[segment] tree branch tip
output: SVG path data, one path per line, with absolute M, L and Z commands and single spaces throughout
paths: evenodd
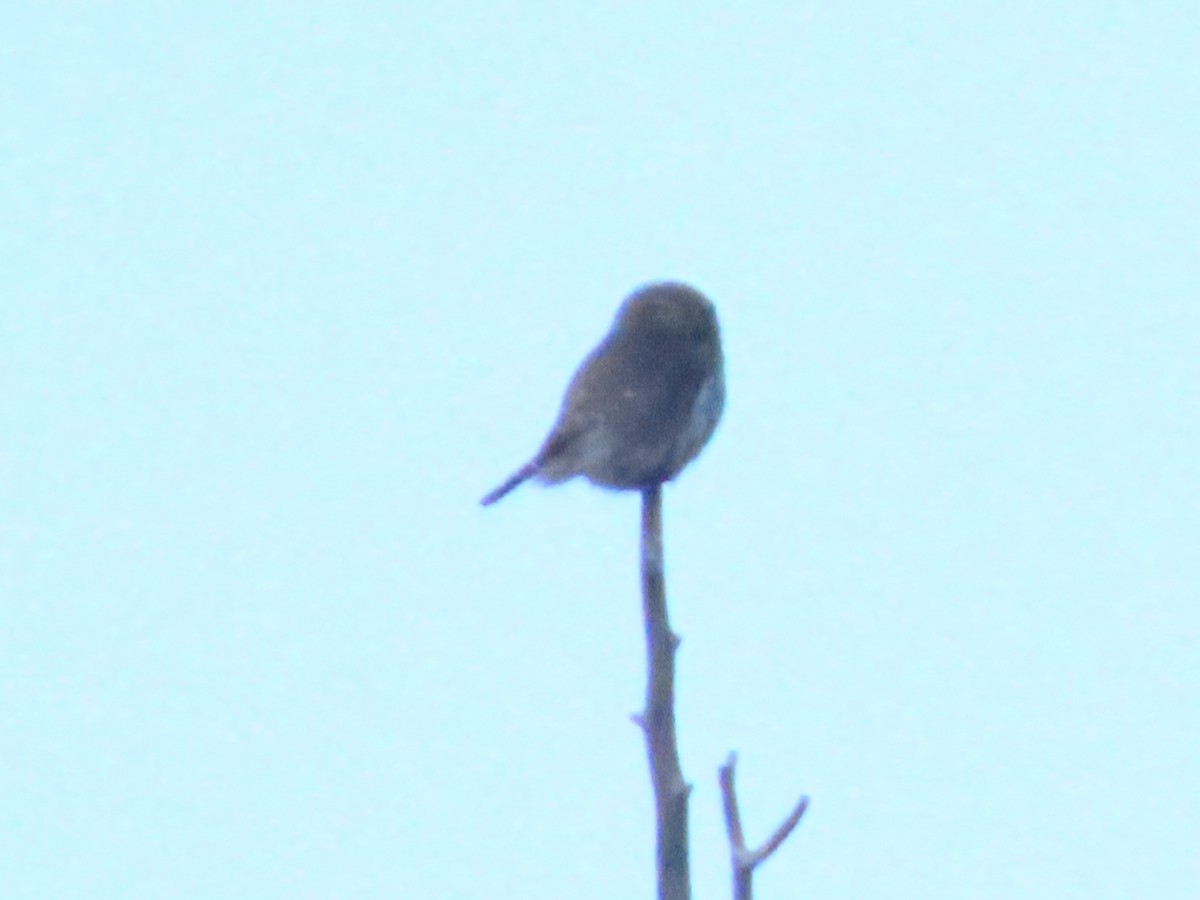
M 799 823 L 809 804 L 810 797 L 803 795 L 793 810 L 777 829 L 773 835 L 751 854 L 753 858 L 752 867 L 758 865 L 773 854 L 787 838 Z
M 795 827 L 795 824 L 798 823 L 809 807 L 811 798 L 807 795 L 802 795 L 799 799 L 796 806 L 786 821 L 792 823 L 790 827 Z
M 644 732 L 647 731 L 647 720 L 644 713 L 636 712 L 630 714 L 630 720 L 640 729 Z

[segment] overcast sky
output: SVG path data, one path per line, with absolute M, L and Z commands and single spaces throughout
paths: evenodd
M 0 885 L 13 900 L 184 898 L 634 898 L 653 894 L 652 804 L 640 732 L 628 721 L 643 693 L 636 494 L 526 486 L 486 511 L 476 501 L 538 447 L 575 365 L 606 330 L 623 295 L 650 278 L 684 278 L 717 303 L 727 358 L 728 406 L 710 448 L 664 493 L 668 591 L 680 647 L 678 708 L 683 769 L 692 782 L 693 878 L 697 900 L 730 896 L 715 768 L 736 748 L 748 837 L 762 840 L 804 792 L 810 813 L 755 881 L 764 898 L 1154 898 L 1200 897 L 1200 479 L 1200 6 L 1185 2 L 833 3 L 212 3 L 27 3 L 7 13 L 0 82 Z

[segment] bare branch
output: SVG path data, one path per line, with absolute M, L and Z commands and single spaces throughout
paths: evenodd
M 796 806 L 771 836 L 757 849 L 752 851 L 746 848 L 734 782 L 734 772 L 737 758 L 735 753 L 731 753 L 725 764 L 720 767 L 719 774 L 727 832 L 729 838 L 735 900 L 752 900 L 752 875 L 754 870 L 775 852 L 800 821 L 809 804 L 809 797 L 802 796 Z
M 641 541 L 643 604 L 647 649 L 647 682 L 645 710 L 634 718 L 644 732 L 655 798 L 657 834 L 656 855 L 659 900 L 690 900 L 690 880 L 688 850 L 688 801 L 691 788 L 684 780 L 678 755 L 674 708 L 674 667 L 678 638 L 670 629 L 665 598 L 663 557 L 661 485 L 642 491 L 642 537 Z

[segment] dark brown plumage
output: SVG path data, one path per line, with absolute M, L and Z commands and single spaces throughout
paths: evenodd
M 581 474 L 599 486 L 615 489 L 641 489 L 673 479 L 703 448 L 717 425 L 724 402 L 723 361 L 715 309 L 699 291 L 678 282 L 659 282 L 640 287 L 624 301 L 608 334 L 581 364 L 569 385 L 556 423 L 535 457 L 480 502 L 490 505 L 532 476 L 553 485 Z

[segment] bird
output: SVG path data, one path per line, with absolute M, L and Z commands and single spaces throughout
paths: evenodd
M 676 280 L 643 284 L 624 299 L 607 334 L 580 365 L 569 383 L 557 419 L 535 456 L 479 501 L 488 507 L 532 477 L 551 486 L 581 475 L 599 487 L 615 490 L 645 490 L 673 479 L 700 453 L 716 429 L 725 404 L 725 386 L 719 328 L 713 303 L 696 288 Z

